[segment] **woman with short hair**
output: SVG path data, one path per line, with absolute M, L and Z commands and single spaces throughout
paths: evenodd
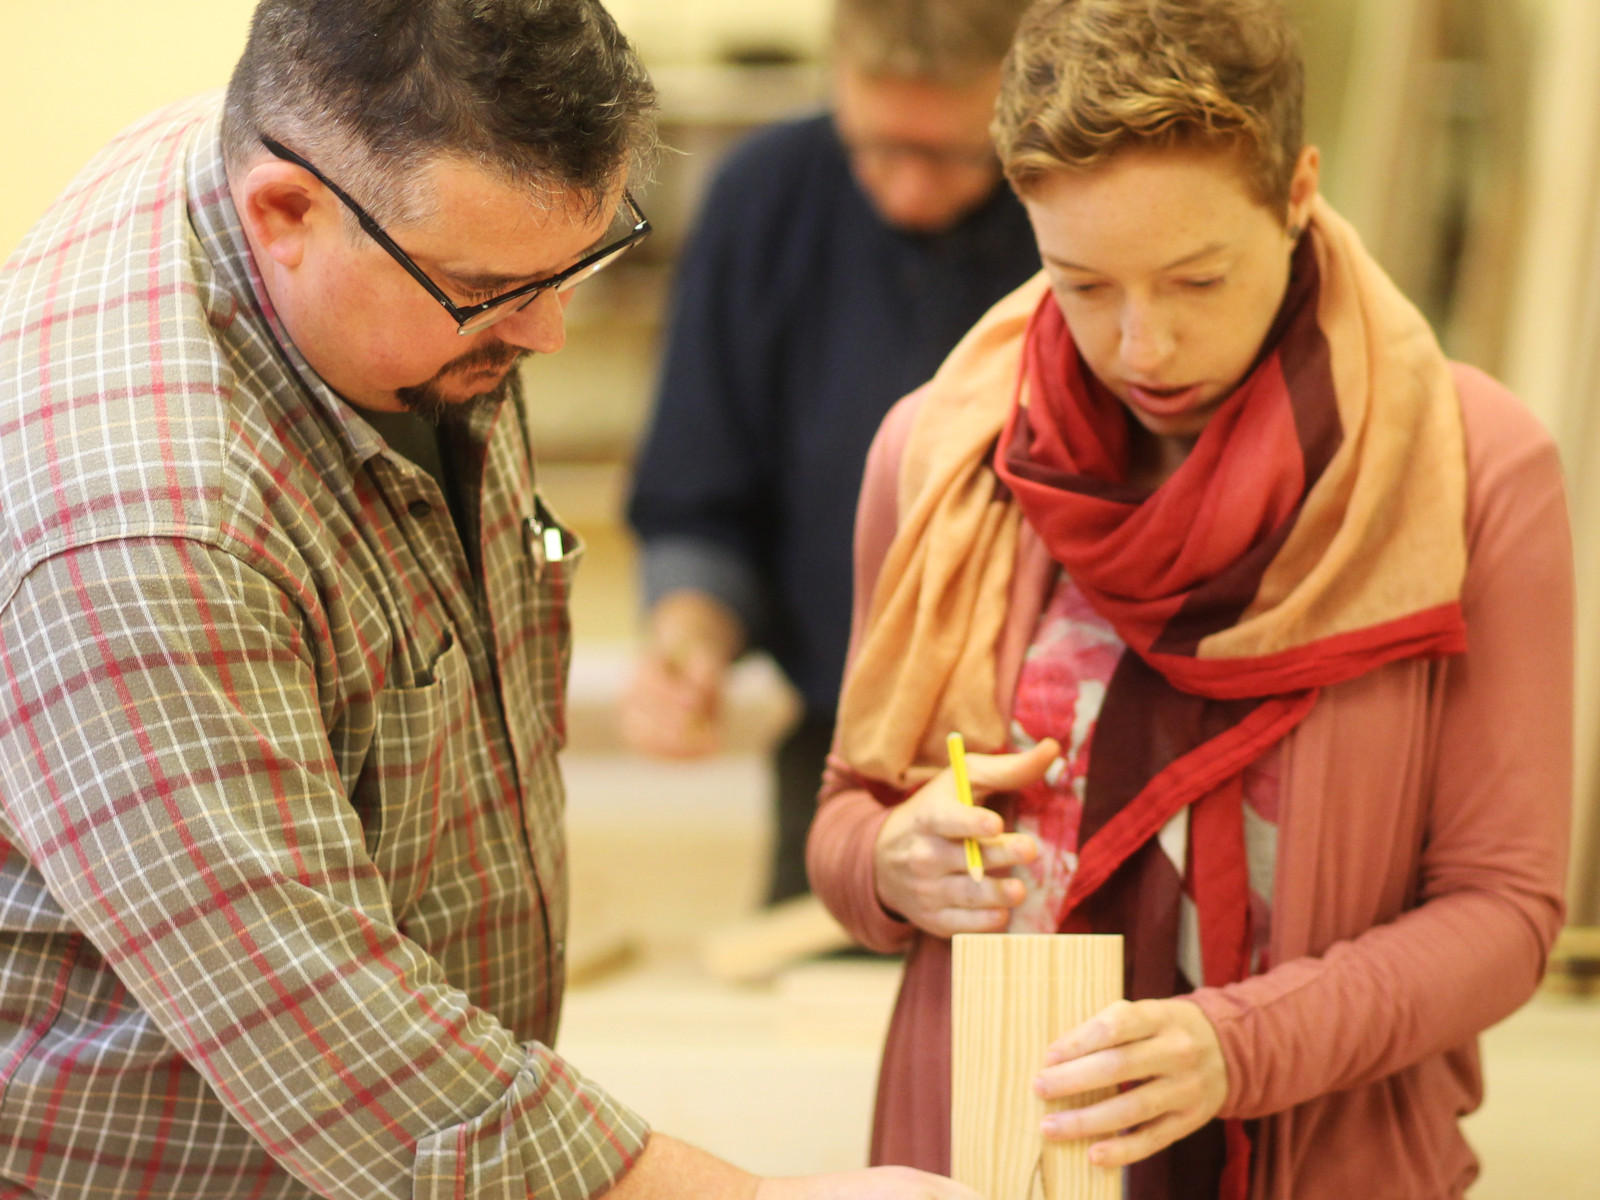
M 863 943 L 909 954 L 883 1059 L 873 1160 L 949 1169 L 949 941 L 955 932 L 1116 932 L 1125 937 L 1127 998 L 1050 1046 L 1034 1086 L 1049 1099 L 1115 1085 L 1113 1098 L 1045 1118 L 1046 1137 L 1090 1140 L 1092 1162 L 1126 1167 L 1130 1197 L 1461 1196 L 1478 1169 L 1457 1122 L 1483 1095 L 1475 1037 L 1531 996 L 1561 921 L 1570 797 L 1572 562 L 1560 471 L 1551 440 L 1515 398 L 1485 374 L 1454 362 L 1318 190 L 1318 151 L 1302 143 L 1300 54 L 1278 0 L 1040 0 L 1024 19 L 1006 68 L 994 129 L 1001 161 L 1031 218 L 1045 270 L 977 324 L 932 380 L 890 412 L 870 455 L 858 517 L 856 619 L 833 753 L 807 855 L 815 890 Z M 943 753 L 948 731 L 963 732 L 986 809 L 960 806 Z M 987 877 L 966 877 L 962 838 L 981 837 Z

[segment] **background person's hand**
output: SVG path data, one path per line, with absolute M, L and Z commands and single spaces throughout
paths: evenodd
M 1022 903 L 1027 891 L 1020 880 L 988 876 L 977 882 L 967 875 L 963 838 L 979 838 L 986 873 L 1033 861 L 1039 848 L 1026 834 L 1004 833 L 1001 816 L 981 804 L 989 792 L 1014 790 L 1040 779 L 1060 751 L 1056 742 L 1047 738 L 1026 752 L 1000 755 L 969 754 L 966 761 L 976 803 L 972 808 L 959 803 L 952 771 L 946 769 L 893 809 L 882 825 L 874 849 L 875 884 L 881 905 L 930 933 L 947 939 L 957 933 L 998 931 L 1007 925 L 1010 910 Z
M 763 1180 L 757 1189 L 756 1200 L 985 1200 L 979 1193 L 946 1178 L 905 1167 L 880 1167 L 857 1171 L 800 1178 Z
M 737 618 L 720 602 L 705 594 L 684 590 L 665 595 L 650 614 L 646 642 L 619 703 L 619 723 L 624 742 L 634 751 L 658 757 L 686 759 L 707 756 L 722 748 L 722 698 L 730 665 L 742 647 L 745 634 Z
M 1045 1065 L 1034 1087 L 1044 1099 L 1061 1099 L 1092 1090 L 1129 1084 L 1137 1085 L 1090 1106 L 1046 1115 L 1042 1128 L 1050 1140 L 1094 1139 L 1089 1158 L 1098 1166 L 1117 1167 L 1140 1161 L 1201 1127 L 1218 1113 L 1228 1094 L 1226 1066 L 1215 1030 L 1197 1004 L 1182 999 L 1119 1001 L 1056 1041 L 1046 1050 Z
M 713 754 L 721 748 L 721 700 L 726 667 L 709 655 L 688 647 L 671 654 L 652 644 L 640 656 L 618 706 L 623 741 L 632 750 L 656 757 L 689 759 Z

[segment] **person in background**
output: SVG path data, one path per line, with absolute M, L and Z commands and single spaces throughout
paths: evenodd
M 0 1193 L 7 1197 L 652 1198 L 861 1197 L 975 1199 L 970 1190 L 909 1170 L 765 1181 L 660 1133 L 551 1050 L 562 1005 L 567 898 L 560 770 L 570 584 L 580 548 L 539 499 L 517 360 L 561 348 L 567 292 L 648 232 L 631 192 L 654 149 L 654 91 L 631 47 L 593 0 L 262 0 L 225 100 L 207 96 L 157 112 L 112 141 L 41 219 L 0 273 L 0 1101 Z
M 1561 923 L 1571 797 L 1573 561 L 1561 472 L 1552 439 L 1518 400 L 1480 370 L 1448 361 L 1423 319 L 1318 193 L 1319 152 L 1302 142 L 1300 53 L 1280 0 L 1040 0 L 1023 18 L 997 103 L 996 147 L 1036 233 L 1044 271 L 986 315 L 927 384 L 892 410 L 873 445 L 861 494 L 853 641 L 829 774 L 807 854 L 818 897 L 867 946 L 909 955 L 882 1062 L 872 1159 L 944 1170 L 950 1155 L 950 937 L 962 933 L 1118 933 L 1124 938 L 1126 997 L 1042 1050 L 1031 1093 L 1050 1101 L 1107 1088 L 1109 1097 L 1043 1117 L 1043 1137 L 1087 1141 L 1090 1161 L 1125 1171 L 1131 1200 L 1346 1200 L 1349 1196 L 1462 1197 L 1478 1170 L 1458 1123 L 1484 1094 L 1476 1037 L 1532 996 Z M 943 749 L 948 731 L 964 733 L 984 807 L 959 804 Z M 982 838 L 985 878 L 965 874 L 962 837 Z
M 891 403 L 925 379 L 982 311 L 1037 270 L 1037 256 L 1024 213 L 1002 180 L 987 132 L 1002 59 L 1026 0 L 837 0 L 831 27 L 832 112 L 764 129 L 733 151 L 717 171 L 678 271 L 654 414 L 638 454 L 627 514 L 641 546 L 646 622 L 644 645 L 620 709 L 623 735 L 639 751 L 691 758 L 715 751 L 728 665 L 749 647 L 769 650 L 799 694 L 803 716 L 776 752 L 776 830 L 767 898 L 776 902 L 805 891 L 804 844 L 831 735 L 851 611 L 849 538 L 866 446 Z

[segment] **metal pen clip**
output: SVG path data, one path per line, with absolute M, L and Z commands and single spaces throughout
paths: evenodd
M 545 505 L 541 496 L 536 491 L 534 499 L 535 512 L 523 520 L 523 537 L 525 549 L 533 560 L 536 578 L 540 578 L 547 564 L 561 561 L 565 556 L 566 548 L 562 530 L 555 522 Z

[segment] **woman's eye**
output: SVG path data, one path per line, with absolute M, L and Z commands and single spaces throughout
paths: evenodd
M 1094 295 L 1102 291 L 1105 285 L 1097 282 L 1086 282 L 1082 283 L 1075 283 L 1066 285 L 1068 293 L 1085 297 Z
M 1216 287 L 1222 283 L 1222 276 L 1213 276 L 1211 277 L 1199 277 L 1182 280 L 1183 286 L 1192 290 L 1204 290 Z

